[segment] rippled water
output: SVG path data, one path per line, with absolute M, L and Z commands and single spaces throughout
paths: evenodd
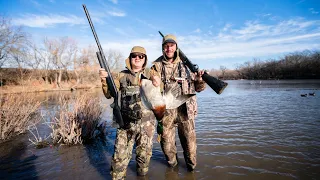
M 228 81 L 229 85 L 221 95 L 217 95 L 210 88 L 198 94 L 199 112 L 196 122 L 196 126 L 198 149 L 198 164 L 195 172 L 191 173 L 187 171 L 179 141 L 177 141 L 178 148 L 179 166 L 173 169 L 167 167 L 159 144 L 154 142 L 153 155 L 150 165 L 150 171 L 146 179 L 289 179 L 320 179 L 320 80 L 308 81 L 250 81 L 244 80 L 242 81 Z M 29 146 L 28 134 L 18 137 L 13 140 L 0 145 L 0 179 L 110 179 L 110 162 L 113 151 L 115 129 L 108 127 L 107 141 L 98 141 L 93 144 L 86 145 L 50 147 L 39 149 Z M 135 155 L 129 165 L 127 174 L 129 179 L 139 179 L 135 173 Z M 51 111 L 56 107 L 53 101 L 43 108 Z M 315 92 L 316 96 L 301 97 L 300 94 Z M 109 119 L 110 109 L 107 109 L 103 116 Z M 45 128 L 40 128 L 42 136 L 48 134 Z M 110 101 L 104 99 L 103 103 L 107 108 Z M 96 96 L 102 96 L 102 92 L 97 90 Z

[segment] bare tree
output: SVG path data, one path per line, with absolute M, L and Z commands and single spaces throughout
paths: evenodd
M 23 33 L 22 27 L 16 27 L 12 26 L 10 20 L 7 18 L 0 16 L 0 69 L 4 65 L 6 61 L 10 59 L 10 55 L 12 55 L 12 53 L 15 53 L 21 50 L 22 46 L 23 47 L 27 40 L 27 35 L 24 31 Z
M 222 77 L 224 77 L 227 69 L 225 66 L 220 66 L 221 74 Z
M 111 49 L 110 49 L 108 50 L 107 50 L 106 54 L 106 58 L 108 62 L 110 70 L 113 71 L 119 71 L 124 68 L 122 68 L 122 67 L 124 63 L 124 57 L 121 52 Z
M 58 87 L 61 88 L 61 83 L 62 75 L 63 71 L 66 71 L 73 61 L 73 56 L 76 52 L 77 48 L 76 46 L 76 42 L 71 38 L 65 37 L 58 39 L 45 39 L 45 46 L 48 52 L 50 53 L 54 67 L 58 72 L 55 76 L 55 83 L 56 81 Z
M 25 49 L 24 51 L 20 51 L 20 50 L 15 52 L 11 52 L 11 54 L 13 61 L 12 63 L 15 63 L 19 73 L 18 72 L 19 83 L 23 85 L 24 79 L 27 79 L 26 76 L 28 72 L 26 68 L 25 70 L 26 64 L 26 62 L 28 62 L 27 50 Z M 28 79 L 30 79 L 29 77 Z
M 50 52 L 43 48 L 41 48 L 35 44 L 31 43 L 29 44 L 30 50 L 29 54 L 30 58 L 30 61 L 28 62 L 28 66 L 35 70 L 38 70 L 39 72 L 39 76 L 41 76 L 47 85 L 49 81 L 49 70 L 52 69 L 53 65 L 53 58 L 50 53 Z M 45 46 L 46 41 L 44 40 L 43 42 Z M 51 79 L 50 82 L 52 81 Z
M 100 66 L 97 59 L 96 54 L 97 50 L 96 48 L 92 46 L 88 46 L 88 47 L 82 49 L 79 58 L 74 60 L 75 73 L 77 78 L 77 84 L 82 83 L 85 81 L 93 82 L 93 81 L 97 80 L 98 76 L 98 70 Z M 123 69 L 124 59 L 122 53 L 112 49 L 108 49 L 110 50 L 105 51 L 105 56 L 110 69 L 113 72 L 118 72 Z
M 90 71 L 95 71 L 96 74 L 97 72 L 98 66 L 99 68 L 98 61 L 96 55 L 96 53 L 97 49 L 92 46 L 88 46 L 88 47 L 82 49 L 80 57 L 76 59 L 74 59 L 74 71 L 76 75 L 77 80 L 77 84 L 81 83 L 84 81 L 85 77 L 89 78 L 90 74 Z

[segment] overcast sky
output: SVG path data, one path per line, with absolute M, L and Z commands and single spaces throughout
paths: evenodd
M 230 69 L 234 69 L 237 65 L 256 58 L 263 60 L 271 58 L 279 58 L 286 54 L 297 51 L 320 49 L 320 0 L 233 0 L 235 1 L 217 0 L 112 0 L 11 0 L 0 0 L 0 13 L 11 18 L 12 24 L 24 26 L 24 30 L 30 33 L 35 41 L 41 42 L 44 37 L 52 38 L 69 36 L 78 42 L 79 47 L 95 46 L 95 42 L 81 4 L 86 4 L 103 48 L 119 50 L 126 57 L 134 45 L 145 46 L 150 61 L 154 60 L 161 55 L 161 39 L 158 30 L 165 34 L 171 33 L 177 35 L 178 45 L 188 57 L 202 69 L 217 69 L 221 66 L 225 66 Z

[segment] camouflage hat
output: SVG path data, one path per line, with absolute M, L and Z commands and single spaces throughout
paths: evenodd
M 173 34 L 169 34 L 165 36 L 164 37 L 162 43 L 163 44 L 170 42 L 172 43 L 176 43 L 177 45 L 177 40 L 175 36 Z
M 131 53 L 142 53 L 146 55 L 146 51 L 145 48 L 144 48 L 140 46 L 134 46 L 131 51 Z

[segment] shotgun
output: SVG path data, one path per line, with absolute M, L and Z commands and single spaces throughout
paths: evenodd
M 98 37 L 96 33 L 92 22 L 88 11 L 86 7 L 87 6 L 83 4 L 83 7 L 90 26 L 92 31 L 99 50 L 100 51 L 96 52 L 99 63 L 101 68 L 103 68 L 107 71 L 108 75 L 108 76 L 106 79 L 108 87 L 109 92 L 110 90 L 110 95 L 114 98 L 113 107 L 113 114 L 115 118 L 117 123 L 118 123 L 120 128 L 124 127 L 124 122 L 122 117 L 121 112 L 118 101 L 119 94 L 118 96 L 118 91 L 114 82 L 110 69 L 108 65 L 100 43 Z

